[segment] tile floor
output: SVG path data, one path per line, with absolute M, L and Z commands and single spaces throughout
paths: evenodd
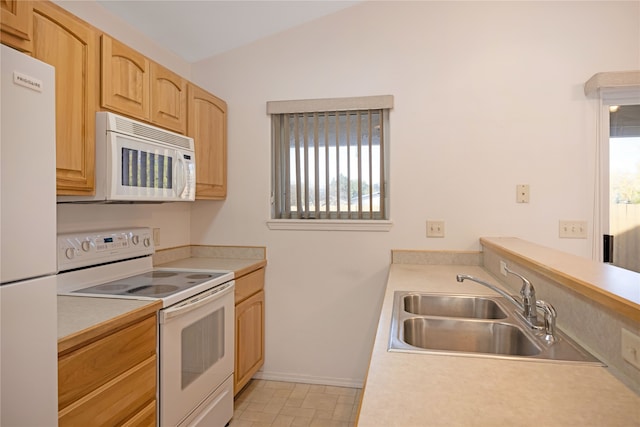
M 253 379 L 236 397 L 234 414 L 229 427 L 350 427 L 354 426 L 362 389 L 275 381 L 257 380 Z

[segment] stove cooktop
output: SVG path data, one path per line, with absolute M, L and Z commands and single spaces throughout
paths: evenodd
M 162 307 L 167 307 L 234 280 L 234 271 L 153 267 L 151 255 L 155 252 L 151 229 L 147 227 L 128 228 L 58 234 L 58 272 L 57 289 L 58 295 L 147 300 L 162 300 Z
M 171 300 L 172 303 L 210 289 L 233 279 L 232 272 L 164 270 L 158 269 L 124 278 L 74 290 L 69 294 L 86 295 L 124 297 L 144 299 L 156 299 Z

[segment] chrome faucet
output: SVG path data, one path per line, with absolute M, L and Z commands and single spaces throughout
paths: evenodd
M 530 324 L 536 326 L 538 325 L 535 288 L 527 278 L 520 274 L 511 270 L 505 265 L 504 270 L 508 273 L 514 275 L 522 280 L 523 283 L 520 292 L 521 298 L 522 296 L 523 315 Z
M 485 286 L 491 289 L 504 297 L 522 311 L 521 315 L 531 328 L 538 331 L 544 331 L 543 339 L 549 344 L 556 342 L 555 327 L 557 314 L 555 309 L 551 304 L 541 300 L 536 300 L 535 289 L 529 280 L 520 274 L 510 270 L 505 264 L 504 269 L 507 273 L 512 274 L 520 278 L 523 283 L 520 293 L 522 298 L 522 303 L 501 289 L 476 277 L 464 274 L 459 274 L 455 277 L 458 282 L 462 282 L 466 279 L 470 280 Z M 537 310 L 539 308 L 544 312 L 544 326 L 538 325 Z
M 535 329 L 540 329 L 538 324 L 535 289 L 530 281 L 523 276 L 510 270 L 505 266 L 505 271 L 518 277 L 523 281 L 523 284 L 520 293 L 523 302 L 520 302 L 504 291 L 497 287 L 491 284 L 469 275 L 463 274 L 459 274 L 455 277 L 458 282 L 462 282 L 466 279 L 470 280 L 490 288 L 504 297 L 521 310 L 523 318 L 529 325 Z

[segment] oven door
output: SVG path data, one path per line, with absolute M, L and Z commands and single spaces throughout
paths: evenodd
M 186 301 L 161 310 L 159 314 L 159 390 L 159 416 L 160 426 L 178 426 L 185 418 L 197 416 L 199 411 L 215 411 L 227 414 L 230 420 L 233 410 L 233 398 L 226 399 L 219 404 L 229 408 L 213 408 L 204 401 L 228 378 L 233 374 L 234 352 L 234 282 L 232 281 L 195 296 Z

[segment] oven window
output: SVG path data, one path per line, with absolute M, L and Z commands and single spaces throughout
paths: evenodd
M 127 186 L 153 188 L 172 188 L 173 179 L 172 178 L 172 157 L 150 152 L 126 148 L 122 147 L 122 185 Z
M 223 307 L 190 325 L 182 330 L 181 337 L 181 384 L 183 389 L 199 377 L 219 360 L 223 357 L 225 352 L 224 343 L 224 307 Z

